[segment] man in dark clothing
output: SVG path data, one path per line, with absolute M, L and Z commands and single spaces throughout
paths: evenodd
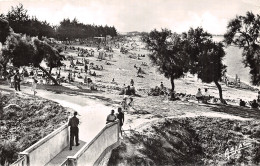
M 78 130 L 79 119 L 76 117 L 77 113 L 78 112 L 74 112 L 74 116 L 71 118 L 70 118 L 68 126 L 70 126 L 70 150 L 72 150 L 72 146 L 74 145 L 74 138 L 75 136 L 76 146 L 80 145 L 79 144 L 79 141 L 78 136 L 79 128 Z
M 21 76 L 20 78 L 19 70 L 17 70 L 15 75 L 14 78 L 14 82 L 15 90 L 17 91 L 21 91 L 20 88 Z
M 122 128 L 124 121 L 124 112 L 123 114 L 122 109 L 120 106 L 118 109 L 117 119 L 119 119 L 120 127 L 121 137 L 122 135 Z

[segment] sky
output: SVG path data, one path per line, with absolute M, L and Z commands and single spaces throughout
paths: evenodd
M 20 3 L 23 4 L 25 9 L 27 9 L 30 16 L 35 16 L 40 20 L 49 22 L 52 25 L 58 25 L 64 18 L 68 18 L 72 19 L 76 18 L 80 22 L 87 24 L 115 26 L 118 32 L 143 31 L 148 32 L 154 29 L 168 28 L 175 32 L 180 33 L 186 31 L 191 27 L 195 28 L 199 26 L 213 34 L 224 34 L 229 20 L 233 18 L 237 15 L 245 15 L 246 11 L 251 11 L 256 14 L 260 14 L 260 0 L 0 0 L 0 13 L 6 14 L 11 8 L 11 6 L 16 6 Z

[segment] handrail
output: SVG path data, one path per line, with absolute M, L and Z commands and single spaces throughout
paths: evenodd
M 82 154 L 93 144 L 106 129 L 115 125 L 118 125 L 119 124 L 119 120 L 115 120 L 117 121 L 109 123 L 94 137 L 94 138 L 90 143 L 85 145 L 73 156 L 68 156 L 67 158 L 69 159 L 76 160 L 80 157 L 81 157 Z M 119 139 L 119 131 L 118 133 L 118 141 Z
M 62 126 L 55 130 L 51 133 L 44 137 L 34 144 L 22 152 L 22 153 L 26 153 L 27 154 L 33 151 L 46 142 L 55 136 L 62 131 L 64 131 L 62 130 L 68 127 L 68 124 L 67 123 L 63 125 Z
M 15 161 L 15 162 L 10 165 L 11 166 L 25 166 L 26 156 L 22 156 L 24 157 L 21 157 Z

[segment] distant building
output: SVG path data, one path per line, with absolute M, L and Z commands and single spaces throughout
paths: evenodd
M 140 35 L 140 32 L 136 31 L 132 31 L 134 32 L 127 32 L 127 36 L 133 36 Z

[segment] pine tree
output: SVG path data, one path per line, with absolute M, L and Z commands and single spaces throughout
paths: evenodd
M 224 103 L 222 92 L 222 88 L 219 82 L 226 71 L 226 67 L 222 62 L 224 55 L 225 57 L 225 52 L 223 48 L 224 47 L 222 43 L 213 42 L 212 39 L 212 35 L 206 32 L 201 28 L 197 28 L 195 29 L 191 28 L 188 32 L 189 33 L 183 33 L 183 37 L 186 42 L 184 48 L 185 52 L 189 55 L 189 62 L 187 65 L 189 69 L 189 71 L 193 74 L 197 74 L 198 76 L 202 81 L 202 82 L 209 83 L 214 82 L 216 85 L 219 91 L 219 96 L 222 103 Z
M 186 68 L 185 67 L 188 60 L 187 54 L 183 51 L 183 47 L 184 43 L 182 39 L 181 40 L 181 35 L 175 34 L 177 33 L 172 34 L 170 30 L 166 29 L 162 29 L 162 31 L 152 30 L 148 35 L 144 35 L 142 40 L 146 43 L 148 49 L 151 53 L 149 56 L 151 61 L 153 65 L 157 66 L 158 71 L 163 74 L 166 78 L 170 79 L 171 84 L 172 88 L 172 93 L 174 93 L 175 86 L 174 81 L 174 80 L 184 76 L 184 73 L 186 73 L 188 69 Z
M 242 54 L 244 58 L 243 62 L 245 66 L 250 68 L 251 81 L 253 85 L 260 85 L 260 33 L 259 35 L 260 27 L 260 15 L 255 15 L 251 12 L 247 12 L 245 16 L 237 16 L 229 22 L 227 27 L 227 31 L 224 36 L 225 40 L 223 41 L 228 45 L 232 45 L 237 46 L 242 49 L 243 49 L 243 53 Z
M 57 86 L 58 82 L 41 66 L 40 65 L 43 60 L 45 60 L 46 61 L 48 66 L 51 67 L 56 67 L 61 66 L 61 62 L 62 58 L 56 49 L 52 47 L 44 41 L 40 41 L 38 38 L 34 37 L 32 38 L 25 35 L 15 34 L 17 33 L 13 33 L 7 37 L 6 43 L 3 48 L 2 51 L 2 55 L 5 63 L 9 62 L 10 60 L 14 67 L 27 66 L 32 66 L 40 68 Z

